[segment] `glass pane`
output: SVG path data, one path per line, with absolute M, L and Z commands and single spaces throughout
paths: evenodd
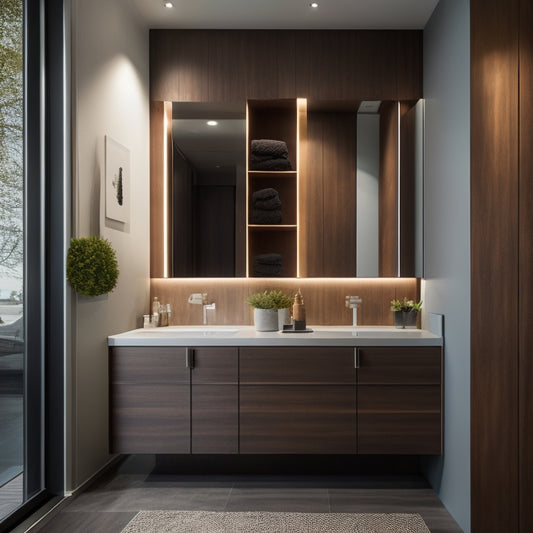
M 23 286 L 23 244 L 24 236 L 23 213 L 23 105 L 24 101 L 23 84 L 23 0 L 1 0 L 0 5 L 0 451 L 0 521 L 23 502 L 23 480 L 24 466 L 23 462 L 24 370 L 24 339 L 22 290 Z

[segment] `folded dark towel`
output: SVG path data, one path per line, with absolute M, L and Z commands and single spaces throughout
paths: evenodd
M 258 200 L 268 200 L 270 199 L 279 197 L 279 195 L 278 191 L 272 188 L 264 188 L 253 193 L 252 196 L 252 200 L 254 203 Z
M 280 210 L 282 206 L 282 204 L 278 196 L 267 200 L 258 200 L 253 202 L 254 210 L 261 210 L 265 211 Z
M 273 265 L 280 265 L 281 267 L 282 261 L 282 255 L 278 253 L 268 253 L 264 254 L 261 254 L 254 257 L 254 264 Z
M 259 277 L 280 277 L 283 273 L 283 269 L 281 266 L 259 265 L 255 265 L 254 268 L 254 276 Z
M 266 155 L 270 156 L 274 158 L 286 158 L 288 155 L 287 145 L 284 141 L 267 139 L 260 139 L 256 140 L 251 140 L 251 153 L 258 155 Z
M 288 159 L 281 158 L 277 158 L 258 162 L 250 161 L 250 170 L 276 171 L 288 171 L 292 170 L 292 165 Z
M 277 224 L 281 223 L 282 219 L 280 210 L 273 210 L 269 211 L 261 210 L 254 210 L 252 213 L 252 224 L 259 224 L 270 225 Z

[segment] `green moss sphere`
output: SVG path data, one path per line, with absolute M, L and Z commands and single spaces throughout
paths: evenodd
M 102 295 L 112 291 L 117 283 L 119 271 L 115 253 L 108 240 L 93 236 L 93 237 L 72 238 L 67 255 L 67 278 L 77 293 L 91 297 Z

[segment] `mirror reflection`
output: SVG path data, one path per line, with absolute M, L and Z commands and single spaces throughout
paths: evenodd
M 345 124 L 340 132 L 335 125 L 335 132 L 324 130 L 321 148 L 332 161 L 351 158 L 352 162 L 341 165 L 335 163 L 320 178 L 338 198 L 316 218 L 313 210 L 306 210 L 308 243 L 300 250 L 323 247 L 321 256 L 309 251 L 303 276 L 357 276 L 362 277 L 391 276 L 422 276 L 423 103 L 373 102 L 346 102 L 308 102 L 308 126 L 311 137 L 316 118 L 335 117 L 333 124 Z M 173 277 L 245 277 L 246 270 L 246 104 L 174 102 L 172 128 L 172 251 Z M 301 164 L 300 180 L 317 176 L 316 143 L 301 152 L 306 161 Z M 336 246 L 341 251 L 336 255 L 328 252 L 327 243 L 342 233 L 347 243 Z M 313 234 L 320 224 L 323 237 L 313 242 Z M 305 200 L 306 189 L 302 186 L 300 207 Z M 307 238 L 302 222 L 300 238 Z M 343 211 L 343 217 L 332 214 Z

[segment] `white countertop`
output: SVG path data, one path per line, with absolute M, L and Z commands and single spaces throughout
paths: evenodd
M 256 332 L 254 326 L 174 326 L 146 329 L 137 329 L 108 337 L 108 346 L 273 346 L 442 346 L 443 338 L 426 330 L 414 329 L 398 329 L 394 327 L 378 326 L 311 326 L 313 333 Z

